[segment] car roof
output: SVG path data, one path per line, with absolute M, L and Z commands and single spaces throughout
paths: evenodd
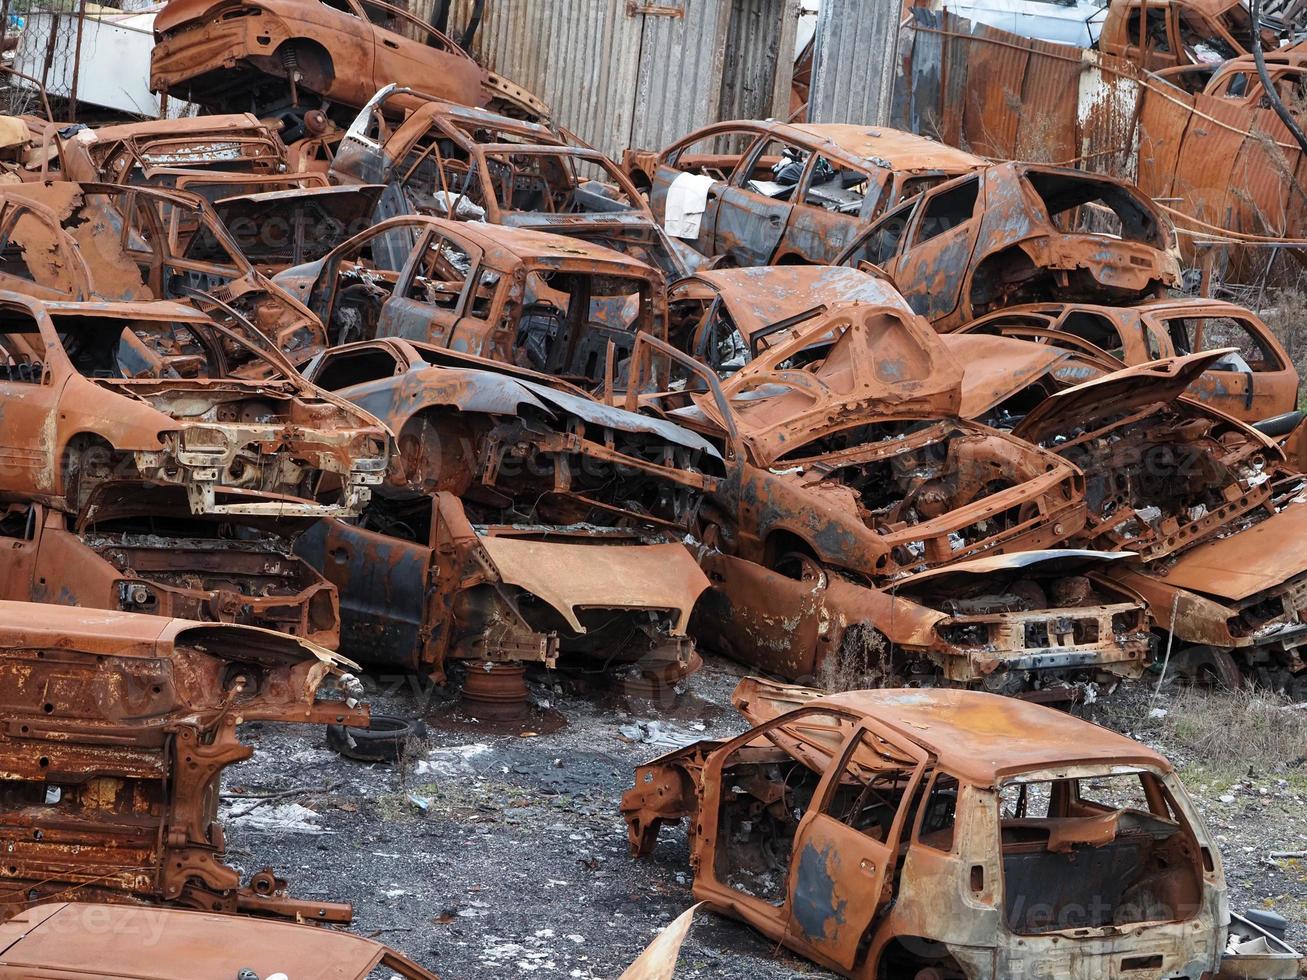
M 428 222 L 468 238 L 488 252 L 496 249 L 501 250 L 525 262 L 542 261 L 586 261 L 603 263 L 609 273 L 625 272 L 643 278 L 656 271 L 651 266 L 608 247 L 581 239 L 537 230 L 498 225 L 478 221 L 454 222 L 439 218 L 426 218 Z
M 807 706 L 830 704 L 876 720 L 930 751 L 938 760 L 939 766 L 979 785 L 992 786 L 1009 774 L 1084 764 L 1138 764 L 1169 771 L 1172 767 L 1163 755 L 1123 735 L 1043 705 L 984 692 L 953 689 L 885 689 L 848 692 L 816 699 Z
M 940 170 L 962 172 L 984 166 L 986 161 L 982 158 L 962 150 L 913 133 L 890 128 L 848 124 L 795 124 L 787 128 L 826 141 L 857 157 L 883 161 L 895 170 Z
M 270 129 L 251 113 L 232 114 L 151 120 L 95 128 L 90 131 L 95 142 L 106 142 L 131 138 L 149 137 L 168 138 L 187 138 L 202 134 L 220 134 L 272 136 Z
M 128 301 L 85 301 L 44 300 L 35 302 L 48 313 L 55 315 L 93 315 L 127 319 L 144 319 L 207 323 L 212 322 L 205 314 L 193 307 L 172 301 L 156 300 L 134 302 Z
M 377 943 L 351 934 L 310 925 L 186 910 L 100 904 L 60 903 L 27 910 L 0 926 L 0 964 L 10 967 L 28 966 L 43 969 L 147 980 L 175 980 L 180 977 L 234 977 L 245 969 L 264 977 L 279 973 L 293 977 L 326 977 L 348 980 L 366 975 L 385 950 Z

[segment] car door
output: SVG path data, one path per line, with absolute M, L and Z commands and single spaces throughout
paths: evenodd
M 886 269 L 913 310 L 933 321 L 943 319 L 958 309 L 969 279 L 970 263 L 984 210 L 981 176 L 973 174 L 956 179 L 931 190 L 917 201 L 912 224 L 906 237 L 900 241 L 898 253 Z
M 769 768 L 784 768 L 790 778 L 784 783 L 781 820 L 788 824 L 819 796 L 825 775 L 858 725 L 856 717 L 825 706 L 799 708 L 766 722 L 725 744 L 706 759 L 693 859 L 699 871 L 693 889 L 695 897 L 721 909 L 729 909 L 767 936 L 779 941 L 785 936 L 790 910 L 788 867 L 794 853 L 786 846 L 782 830 L 774 841 L 760 839 L 760 846 L 775 866 L 764 877 L 751 875 L 749 855 L 732 840 L 731 829 L 742 829 L 738 816 L 750 812 L 750 788 L 767 779 Z
M 1297 406 L 1298 375 L 1283 348 L 1260 320 L 1230 311 L 1199 316 L 1167 318 L 1165 325 L 1175 352 L 1180 355 L 1226 348 L 1234 348 L 1204 372 L 1190 387 L 1188 394 L 1246 422 L 1256 422 L 1294 410 Z
M 371 666 L 391 665 L 398 670 L 413 671 L 418 668 L 424 635 L 427 575 L 432 555 L 424 544 L 359 527 L 332 518 L 317 522 L 295 539 L 294 552 L 323 575 L 339 591 L 341 642 L 346 649 L 366 650 Z
M 33 588 L 46 511 L 40 504 L 12 504 L 0 512 L 0 599 L 12 601 L 37 601 L 43 598 L 34 594 Z
M 744 154 L 721 193 L 714 236 L 714 254 L 726 256 L 729 265 L 754 266 L 770 264 L 786 234 L 797 193 L 814 163 L 815 154 L 788 141 L 764 135 Z
M 449 347 L 467 353 L 482 354 L 490 331 L 488 321 L 480 320 L 466 324 L 467 329 L 460 328 L 465 306 L 473 306 L 472 283 L 478 280 L 476 273 L 482 258 L 482 251 L 473 244 L 434 230 L 427 233 L 402 271 L 389 298 L 382 305 L 376 332 L 377 337 L 397 337 Z M 487 272 L 497 283 L 499 278 L 492 272 Z
M 58 416 L 60 397 L 72 371 L 47 320 L 45 326 L 25 307 L 16 303 L 0 303 L 0 430 L 0 491 L 18 494 L 29 494 L 48 499 L 61 495 L 59 457 L 60 453 Z
M 881 909 L 893 899 L 900 843 L 911 824 L 918 790 L 931 759 L 925 749 L 867 717 L 849 739 L 839 762 L 828 769 L 815 805 L 809 806 L 794 837 L 790 874 L 786 941 L 795 949 L 847 972 L 859 961 L 863 938 Z
M 884 204 L 883 188 L 888 172 L 881 170 L 874 173 L 817 155 L 803 174 L 788 221 L 788 225 L 773 263 L 801 260 L 814 264 L 831 264 L 854 237 L 876 208 Z
M 721 198 L 730 176 L 758 137 L 757 130 L 739 127 L 712 127 L 695 133 L 660 154 L 652 179 L 649 200 L 654 215 L 667 233 L 692 246 L 696 251 L 709 256 L 717 254 L 715 232 Z M 673 185 L 687 175 L 710 180 L 695 234 L 687 234 L 685 219 L 694 212 L 685 213 L 680 205 L 686 203 L 679 190 L 673 191 Z
M 398 80 L 411 87 L 461 105 L 483 105 L 482 69 L 460 51 L 452 50 L 449 40 L 428 25 L 391 4 L 374 0 L 357 0 L 366 20 L 362 30 L 368 31 L 372 46 L 373 68 L 365 99 L 384 86 Z

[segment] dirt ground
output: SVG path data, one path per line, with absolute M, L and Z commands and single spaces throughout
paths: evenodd
M 491 735 L 452 719 L 449 704 L 435 704 L 437 721 L 406 762 L 396 766 L 349 761 L 327 749 L 322 728 L 249 724 L 241 734 L 257 750 L 253 759 L 229 769 L 223 791 L 234 796 L 305 790 L 258 806 L 241 797 L 223 802 L 230 859 L 249 873 L 269 865 L 289 880 L 296 897 L 352 901 L 357 933 L 380 938 L 450 980 L 485 975 L 614 978 L 667 923 L 692 903 L 684 828 L 666 828 L 652 860 L 632 860 L 617 803 L 637 764 L 688 740 L 731 736 L 744 728 L 728 700 L 742 667 L 711 657 L 673 710 L 658 710 L 611 695 L 534 688 L 568 722 L 556 731 L 533 735 Z M 1307 851 L 1307 766 L 1281 765 L 1249 774 L 1204 769 L 1201 760 L 1177 757 L 1180 769 L 1222 847 L 1235 908 L 1272 906 L 1293 920 L 1291 940 L 1307 941 L 1307 861 L 1268 859 L 1270 851 Z M 702 913 L 684 945 L 678 977 L 765 979 L 830 975 L 730 921 Z M 1151 690 L 1138 687 L 1105 697 L 1093 709 L 1100 718 L 1167 751 L 1165 723 L 1151 716 Z M 410 682 L 396 681 L 382 688 L 372 681 L 368 700 L 378 712 L 415 716 L 425 703 Z

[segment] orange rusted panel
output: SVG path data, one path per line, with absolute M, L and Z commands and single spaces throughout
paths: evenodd
M 307 114 L 319 110 L 343 124 L 381 87 L 394 81 L 463 105 L 490 106 L 530 118 L 546 118 L 550 109 L 537 98 L 500 76 L 485 71 L 453 40 L 403 8 L 378 0 L 352 0 L 336 5 L 309 0 L 172 0 L 154 19 L 156 43 L 151 56 L 151 89 L 222 112 L 238 100 L 251 104 L 259 115 L 275 113 L 301 127 Z
M 349 906 L 294 900 L 271 870 L 256 873 L 247 885 L 224 860 L 224 836 L 218 820 L 219 782 L 224 768 L 253 754 L 235 735 L 238 724 L 249 721 L 367 724 L 367 710 L 316 698 L 320 684 L 353 665 L 309 642 L 254 628 L 26 603 L 0 602 L 0 662 L 5 720 L 0 736 L 7 807 L 0 817 L 5 856 L 0 876 L 8 885 L 2 908 L 5 919 L 35 905 L 74 897 L 96 901 L 175 904 L 215 911 L 282 915 L 322 921 L 349 921 Z
M 435 975 L 380 943 L 343 932 L 304 925 L 248 918 L 238 919 L 196 911 L 161 908 L 133 908 L 80 902 L 43 905 L 24 911 L 0 927 L 0 979 L 17 980 L 48 971 L 98 980 L 156 980 L 160 977 L 238 977 L 247 972 L 255 976 L 334 977 L 344 980 L 367 980 L 377 968 L 405 980 L 439 980 Z

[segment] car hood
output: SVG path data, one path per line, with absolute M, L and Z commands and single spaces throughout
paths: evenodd
M 1307 502 L 1294 502 L 1265 520 L 1227 536 L 1200 545 L 1186 552 L 1166 571 L 1164 580 L 1167 586 L 1182 588 L 1231 601 L 1240 602 L 1260 592 L 1274 588 L 1307 571 L 1307 550 L 1301 546 L 1307 534 Z
M 961 405 L 963 369 L 924 320 L 891 307 L 860 304 L 834 306 L 826 314 L 785 331 L 779 340 L 721 385 L 740 436 L 757 464 L 766 466 L 822 434 L 880 418 L 939 418 L 956 416 Z M 726 428 L 715 400 L 702 394 L 694 396 L 697 406 L 718 426 Z M 806 362 L 802 368 L 783 367 L 797 357 Z
M 919 586 L 932 590 L 941 589 L 947 592 L 952 584 L 962 585 L 969 578 L 1019 570 L 1059 576 L 1076 574 L 1115 562 L 1128 561 L 1138 556 L 1133 552 L 1108 552 L 1084 549 L 1045 549 L 984 557 L 918 573 L 897 581 L 894 587 L 895 595 L 912 596 Z
M 1209 367 L 1232 349 L 1221 349 L 1154 361 L 1126 368 L 1056 393 L 1031 410 L 1012 431 L 1014 435 L 1039 444 L 1056 435 L 1091 426 L 1105 419 L 1141 408 L 1151 403 L 1164 404 L 1174 401 Z
M 955 333 L 942 336 L 944 344 L 964 366 L 960 414 L 966 419 L 983 418 L 990 410 L 1072 359 L 1072 352 L 1052 345 L 1004 337 Z

